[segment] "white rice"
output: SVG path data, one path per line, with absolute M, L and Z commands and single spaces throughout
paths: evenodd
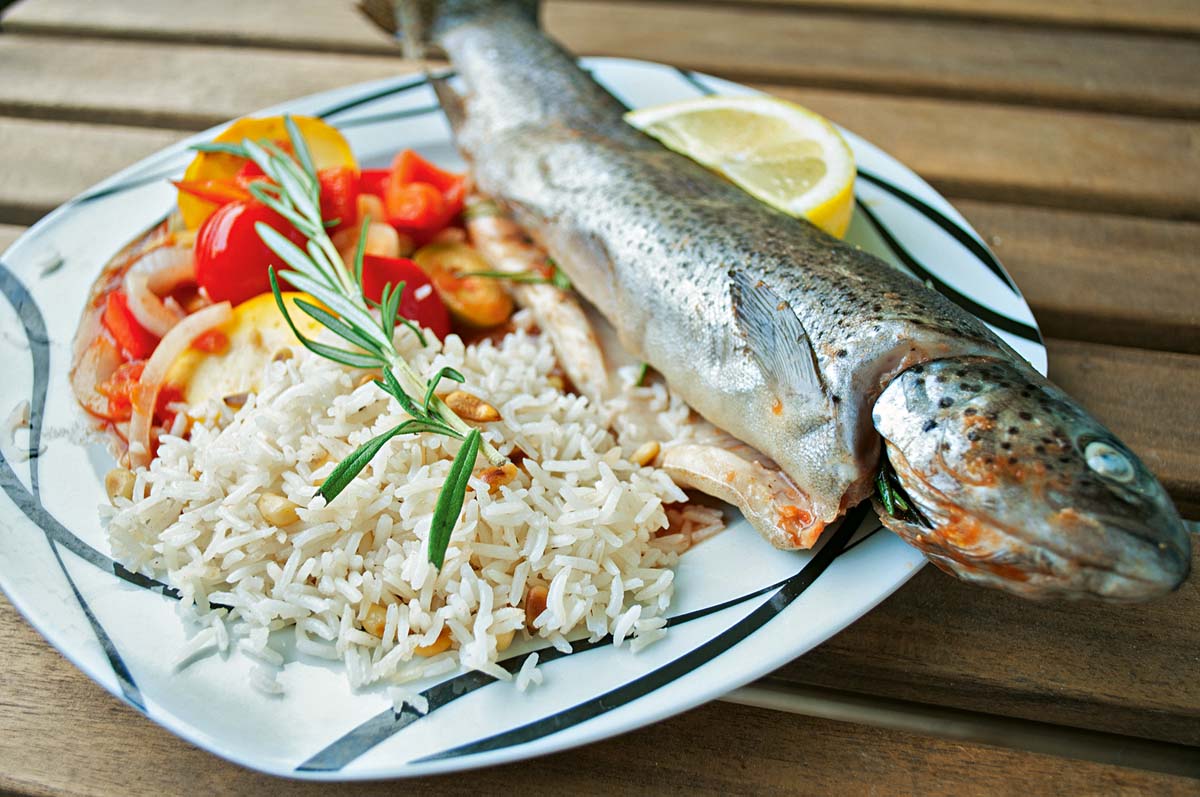
M 636 650 L 662 637 L 674 585 L 672 568 L 684 546 L 669 533 L 666 506 L 687 498 L 662 470 L 632 465 L 608 427 L 621 405 L 599 406 L 557 389 L 549 378 L 556 362 L 549 343 L 518 316 L 517 329 L 498 344 L 487 341 L 468 348 L 455 335 L 422 349 L 412 333 L 401 329 L 396 344 L 421 374 L 451 365 L 467 377 L 463 388 L 497 407 L 503 420 L 484 426 L 484 437 L 508 453 L 515 444 L 527 455 L 516 480 L 492 493 L 474 477 L 440 571 L 427 562 L 427 540 L 436 499 L 460 443 L 438 435 L 393 438 L 337 499 L 326 505 L 316 488 L 338 462 L 367 440 L 407 419 L 396 403 L 373 384 L 355 386 L 361 374 L 304 352 L 269 366 L 261 391 L 234 413 L 216 402 L 189 410 L 197 420 L 188 438 L 165 435 L 150 469 L 138 472 L 133 501 L 119 501 L 108 522 L 114 556 L 133 570 L 164 579 L 178 589 L 203 628 L 180 655 L 183 664 L 202 652 L 236 647 L 256 662 L 251 679 L 255 688 L 272 695 L 283 690 L 276 676 L 284 657 L 270 645 L 269 633 L 288 629 L 300 654 L 343 661 L 352 687 L 383 681 L 399 684 L 465 667 L 507 679 L 497 639 L 537 637 L 563 649 L 568 638 L 612 636 Z M 281 530 L 268 525 L 255 505 L 266 491 L 284 496 L 298 506 L 299 521 Z M 661 411 L 665 435 L 686 420 L 686 410 L 659 386 L 644 389 Z M 548 588 L 547 608 L 527 629 L 524 597 L 534 585 Z M 387 611 L 381 637 L 362 626 L 373 605 Z M 532 656 L 517 675 L 520 690 L 542 680 Z M 450 650 L 423 656 L 417 649 L 435 644 L 444 632 L 450 635 Z M 392 698 L 421 710 L 411 693 L 400 690 Z

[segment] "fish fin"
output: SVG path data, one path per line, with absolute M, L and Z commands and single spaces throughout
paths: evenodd
M 466 110 L 463 96 L 451 86 L 449 76 L 440 76 L 426 75 L 431 86 L 452 130 L 458 131 L 466 118 Z
M 763 371 L 781 390 L 803 395 L 824 392 L 824 387 L 809 337 L 800 319 L 788 304 L 765 283 L 747 275 L 739 270 L 733 269 L 730 273 L 734 316 L 753 356 Z

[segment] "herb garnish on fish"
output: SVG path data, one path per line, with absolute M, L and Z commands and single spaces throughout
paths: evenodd
M 490 271 L 462 272 L 455 275 L 459 277 L 476 277 L 508 280 L 515 283 L 528 284 L 550 284 L 562 290 L 569 290 L 573 287 L 568 277 L 555 267 L 549 277 L 535 271 L 508 272 L 504 271 Z
M 381 369 L 382 379 L 375 382 L 399 403 L 412 418 L 373 438 L 342 461 L 322 484 L 319 492 L 329 503 L 362 471 L 386 442 L 401 434 L 435 433 L 463 441 L 438 498 L 429 539 L 428 560 L 440 568 L 464 499 L 468 480 L 479 452 L 495 467 L 508 461 L 433 393 L 443 377 L 461 383 L 465 378 L 453 368 L 443 368 L 430 379 L 423 379 L 394 347 L 393 337 L 397 323 L 405 324 L 426 344 L 421 328 L 398 315 L 404 283 L 386 285 L 377 304 L 366 299 L 362 288 L 367 220 L 360 234 L 352 273 L 346 266 L 328 233 L 320 212 L 320 185 L 310 152 L 293 119 L 284 117 L 294 157 L 273 142 L 244 140 L 241 144 L 196 144 L 195 150 L 227 153 L 252 160 L 272 182 L 258 181 L 251 183 L 248 191 L 259 201 L 293 224 L 308 240 L 304 250 L 263 222 L 254 227 L 265 244 L 291 268 L 284 270 L 269 269 L 271 288 L 280 311 L 301 344 L 317 355 L 354 368 Z M 279 287 L 280 276 L 324 305 L 297 300 L 296 306 L 354 348 L 348 349 L 317 342 L 303 335 L 290 316 Z M 371 315 L 371 304 L 380 312 L 378 320 Z M 423 396 L 419 403 L 409 392 Z

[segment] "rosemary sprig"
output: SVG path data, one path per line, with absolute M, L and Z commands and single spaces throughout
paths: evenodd
M 639 370 L 634 385 L 636 387 L 640 387 L 644 385 L 649 372 L 649 364 L 643 360 L 639 365 Z
M 502 271 L 474 271 L 456 272 L 455 277 L 459 278 L 476 277 L 508 280 L 515 283 L 528 284 L 550 284 L 562 290 L 571 290 L 573 286 L 568 277 L 556 267 L 554 267 L 549 278 L 536 271 L 529 270 L 512 272 Z
M 901 486 L 893 468 L 885 456 L 875 479 L 876 494 L 885 511 L 891 516 L 895 518 L 927 527 L 932 527 L 927 518 L 913 505 Z
M 385 286 L 379 303 L 368 302 L 363 295 L 362 279 L 367 219 L 361 232 L 353 269 L 347 268 L 329 235 L 320 211 L 320 185 L 309 149 L 292 118 L 284 118 L 294 156 L 272 142 L 243 140 L 241 144 L 219 143 L 196 145 L 196 150 L 231 154 L 254 161 L 269 179 L 251 183 L 248 189 L 254 198 L 293 224 L 308 239 L 303 249 L 263 222 L 256 224 L 256 233 L 287 267 L 277 273 L 273 266 L 268 269 L 271 287 L 278 308 L 301 344 L 317 355 L 354 368 L 381 369 L 380 387 L 398 402 L 411 418 L 372 439 L 343 460 L 319 488 L 326 501 L 332 501 L 366 466 L 390 439 L 403 434 L 435 433 L 463 441 L 438 500 L 429 541 L 428 559 L 440 568 L 454 526 L 462 506 L 469 477 L 480 452 L 496 467 L 507 463 L 506 459 L 433 394 L 439 382 L 446 378 L 462 383 L 464 376 L 452 368 L 443 368 L 431 379 L 423 379 L 395 348 L 393 338 L 397 324 L 405 324 L 425 344 L 420 328 L 398 314 L 404 284 Z M 312 340 L 299 331 L 280 293 L 280 277 L 315 299 L 319 304 L 298 299 L 295 306 L 350 345 L 346 349 Z M 379 311 L 378 319 L 371 314 L 371 304 Z

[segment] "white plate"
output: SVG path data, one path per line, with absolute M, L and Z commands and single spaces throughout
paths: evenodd
M 678 568 L 672 626 L 666 638 L 639 654 L 579 642 L 570 656 L 543 650 L 545 683 L 525 693 L 477 674 L 458 674 L 422 686 L 431 706 L 428 715 L 394 714 L 382 689 L 352 693 L 337 666 L 293 656 L 281 676 L 286 696 L 269 698 L 248 687 L 249 660 L 239 654 L 207 657 L 176 673 L 171 664 L 187 633 L 164 590 L 113 565 L 95 508 L 106 500 L 100 476 L 111 466 L 102 447 L 77 442 L 83 419 L 67 383 L 71 341 L 90 285 L 109 257 L 168 211 L 176 195 L 164 178 L 182 175 L 190 143 L 212 137 L 211 130 L 154 155 L 74 199 L 38 223 L 5 254 L 0 272 L 0 348 L 6 373 L 0 385 L 0 415 L 28 399 L 33 409 L 35 438 L 19 452 L 5 439 L 0 469 L 0 586 L 29 621 L 62 653 L 106 689 L 181 736 L 218 755 L 266 772 L 311 779 L 356 779 L 419 775 L 510 761 L 582 744 L 656 721 L 710 700 L 771 671 L 832 636 L 876 605 L 920 569 L 922 556 L 880 528 L 868 506 L 862 506 L 813 553 L 785 553 L 769 549 L 744 521 L 685 555 Z M 1015 286 L 962 216 L 916 175 L 863 139 L 846 133 L 859 163 L 858 208 L 848 239 L 919 275 L 979 315 L 1040 370 L 1045 371 L 1045 351 L 1029 309 Z M 398 147 L 411 147 L 449 167 L 462 166 L 431 91 L 424 81 L 410 77 L 354 86 L 290 102 L 267 111 L 322 115 L 344 131 L 364 166 L 383 166 Z M 596 58 L 583 62 L 606 87 L 633 108 L 681 99 L 703 92 L 750 93 L 736 84 L 644 62 Z M 30 445 L 42 453 L 27 460 Z

